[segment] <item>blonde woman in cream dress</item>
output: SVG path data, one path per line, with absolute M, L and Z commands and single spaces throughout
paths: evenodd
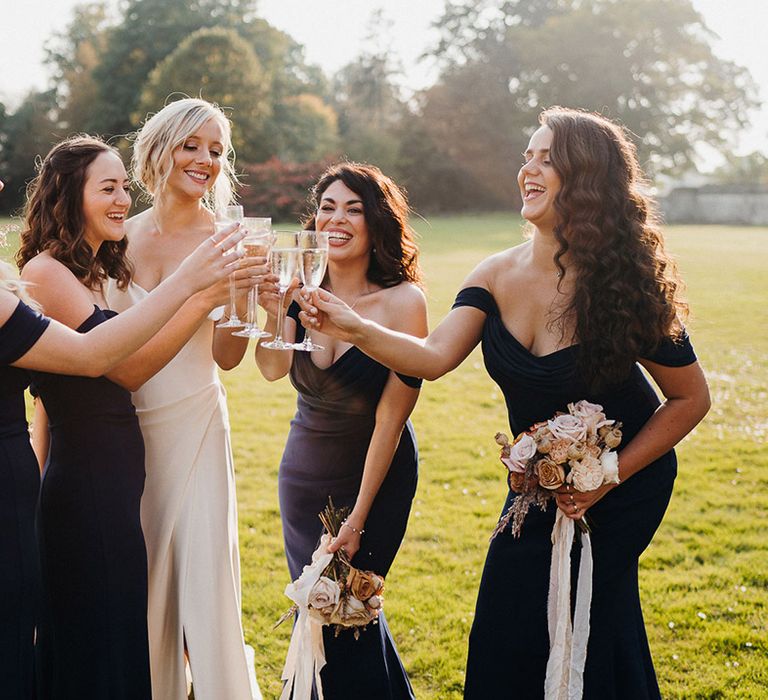
M 146 481 L 140 514 L 148 552 L 149 588 L 148 622 L 153 696 L 159 700 L 185 700 L 187 696 L 186 655 L 196 700 L 250 700 L 261 698 L 253 669 L 252 650 L 244 644 L 241 617 L 241 593 L 235 482 L 225 393 L 218 376 L 217 365 L 227 370 L 237 365 L 245 352 L 247 340 L 231 336 L 231 329 L 215 330 L 208 306 L 191 302 L 165 326 L 165 340 L 158 336 L 158 357 L 169 351 L 169 338 L 184 341 L 175 357 L 151 379 L 137 377 L 133 399 L 146 445 Z M 134 177 L 153 199 L 153 207 L 127 221 L 128 255 L 135 267 L 134 281 L 125 293 L 110 289 L 109 302 L 118 311 L 137 303 L 173 271 L 189 250 L 212 231 L 214 220 L 211 209 L 231 201 L 233 183 L 229 122 L 218 108 L 200 99 L 184 99 L 168 105 L 146 122 L 137 135 L 133 157 Z

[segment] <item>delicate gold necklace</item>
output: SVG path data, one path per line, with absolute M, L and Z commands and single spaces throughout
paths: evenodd
M 346 304 L 349 306 L 350 310 L 354 310 L 359 301 L 364 297 L 372 293 L 369 288 L 367 283 L 365 290 L 359 294 L 357 296 L 352 304 Z M 329 284 L 328 292 L 335 295 L 332 285 Z M 340 296 L 338 298 L 344 301 Z

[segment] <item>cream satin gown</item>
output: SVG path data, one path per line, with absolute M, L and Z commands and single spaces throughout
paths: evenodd
M 146 482 L 141 504 L 141 520 L 147 547 L 149 580 L 148 625 L 153 697 L 159 700 L 187 700 L 184 650 L 185 640 L 196 700 L 261 700 L 261 695 L 254 675 L 252 650 L 244 644 L 241 617 L 241 592 L 235 481 L 225 394 L 212 354 L 213 323 L 206 321 L 170 363 L 132 395 L 146 447 Z M 146 297 L 147 292 L 133 282 L 123 293 L 111 282 L 107 293 L 110 307 L 120 312 Z

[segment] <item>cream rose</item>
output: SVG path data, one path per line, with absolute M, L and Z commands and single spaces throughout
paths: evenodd
M 560 487 L 564 483 L 565 475 L 564 469 L 559 465 L 548 459 L 542 459 L 537 462 L 536 467 L 540 486 L 549 490 L 554 490 Z
M 310 591 L 308 598 L 308 603 L 312 608 L 321 609 L 333 606 L 338 602 L 340 594 L 340 588 L 336 582 L 327 577 L 321 576 L 315 583 Z
M 603 471 L 604 483 L 620 483 L 618 471 L 618 454 L 613 451 L 606 451 L 601 456 L 600 461 Z
M 604 442 L 606 446 L 610 449 L 617 447 L 621 443 L 622 437 L 622 431 L 615 427 L 606 432 L 606 433 L 603 437 Z
M 508 456 L 502 457 L 502 461 L 510 471 L 517 472 L 525 472 L 527 463 L 536 453 L 536 442 L 528 433 L 522 433 L 511 446 Z
M 337 613 L 331 620 L 331 622 L 343 625 L 348 627 L 363 626 L 367 624 L 377 615 L 368 610 L 363 602 L 349 595 L 344 601 Z
M 571 473 L 573 486 L 579 491 L 591 491 L 600 487 L 603 482 L 603 468 L 601 462 L 593 456 L 588 454 L 580 460 L 571 463 L 572 470 Z
M 564 439 L 569 443 L 582 442 L 586 439 L 587 433 L 587 427 L 584 421 L 578 417 L 567 414 L 561 414 L 548 421 L 548 426 L 555 440 Z

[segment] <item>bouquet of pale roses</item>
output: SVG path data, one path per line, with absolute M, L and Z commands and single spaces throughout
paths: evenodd
M 369 623 L 376 623 L 383 604 L 384 578 L 372 572 L 354 568 L 344 550 L 340 549 L 333 553 L 327 551 L 328 546 L 338 534 L 347 514 L 347 509 L 336 509 L 329 497 L 329 504 L 319 516 L 325 528 L 318 547 L 313 554 L 311 564 L 305 566 L 300 576 L 286 587 L 285 594 L 296 603 L 278 620 L 275 627 L 298 612 L 281 678 L 286 682 L 280 700 L 310 700 L 315 690 L 319 700 L 323 700 L 320 671 L 325 664 L 325 656 L 322 626 L 332 625 L 337 636 L 344 628 L 351 628 L 356 638 Z
M 584 492 L 596 489 L 605 483 L 618 483 L 618 457 L 614 449 L 622 440 L 621 423 L 607 418 L 602 406 L 582 400 L 568 405 L 568 413 L 557 413 L 552 419 L 537 423 L 521 434 L 511 444 L 504 433 L 496 433 L 495 440 L 501 447 L 501 460 L 508 470 L 508 483 L 511 490 L 520 494 L 500 520 L 492 537 L 512 522 L 512 534 L 519 537 L 525 516 L 532 504 L 544 508 L 554 491 L 568 483 L 574 490 Z M 580 527 L 588 527 L 583 518 L 579 522 Z

